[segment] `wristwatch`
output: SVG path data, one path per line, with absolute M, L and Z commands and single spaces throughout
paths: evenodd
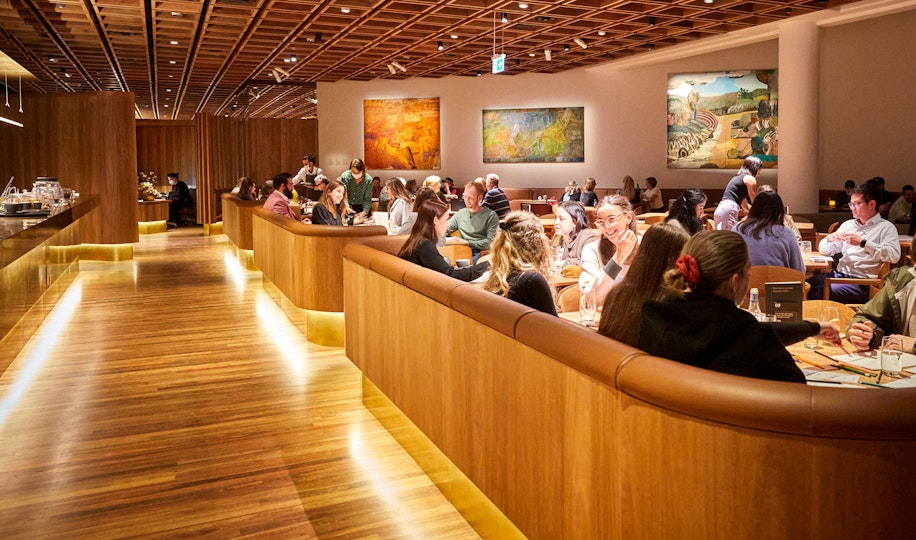
M 864 239 L 862 239 L 859 245 L 860 245 L 860 248 L 864 248 L 866 245 L 866 240 Z

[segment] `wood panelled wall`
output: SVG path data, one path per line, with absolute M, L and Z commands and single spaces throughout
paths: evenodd
M 77 93 L 56 93 L 24 97 L 25 127 L 21 128 L 0 123 L 0 176 L 4 184 L 11 174 L 16 176 L 16 186 L 30 189 L 37 176 L 57 177 L 63 186 L 72 188 L 81 193 L 100 195 L 99 208 L 87 217 L 81 240 L 87 243 L 117 244 L 138 242 L 136 193 L 137 151 L 133 93 L 117 92 L 81 92 Z
M 251 119 L 247 121 L 246 140 L 248 175 L 260 185 L 280 172 L 296 174 L 302 165 L 301 160 L 304 155 L 318 155 L 318 139 L 317 120 L 263 119 Z
M 197 158 L 198 162 L 197 179 L 197 218 L 199 223 L 212 223 L 216 221 L 220 202 L 219 191 L 233 188 L 239 177 L 246 175 L 244 121 L 235 119 L 197 114 L 195 118 L 197 133 Z
M 137 155 L 138 171 L 155 172 L 159 179 L 158 190 L 168 192 L 167 173 L 177 171 L 181 180 L 193 187 L 197 185 L 197 131 L 194 121 L 142 120 L 136 120 L 137 142 Z

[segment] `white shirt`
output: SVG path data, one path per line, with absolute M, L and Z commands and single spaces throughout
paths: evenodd
M 663 206 L 660 188 L 656 187 L 644 191 L 641 197 L 643 201 L 647 202 L 651 210 L 652 209 L 656 209 L 663 208 Z
M 322 168 L 316 167 L 313 169 L 309 170 L 307 166 L 303 166 L 297 174 L 293 178 L 293 184 L 295 185 L 300 184 L 306 182 L 306 175 L 316 175 L 323 174 Z
M 900 257 L 901 251 L 898 234 L 895 226 L 877 214 L 862 225 L 855 219 L 848 220 L 842 224 L 834 234 L 855 233 L 866 241 L 865 248 L 840 241 L 828 242 L 826 237 L 822 239 L 818 247 L 819 253 L 828 256 L 843 252 L 843 257 L 837 265 L 837 271 L 854 277 L 869 278 L 876 278 L 880 267 L 885 262 L 895 263 Z

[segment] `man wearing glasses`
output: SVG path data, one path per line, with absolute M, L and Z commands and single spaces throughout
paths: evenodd
M 460 232 L 461 238 L 469 244 L 472 252 L 472 263 L 476 263 L 482 251 L 490 249 L 490 245 L 496 237 L 499 220 L 497 214 L 488 208 L 481 206 L 486 189 L 480 178 L 465 186 L 463 197 L 466 207 L 460 210 L 453 216 L 449 220 L 446 232 L 447 237 L 456 231 Z
M 895 263 L 899 258 L 901 253 L 898 235 L 895 226 L 879 216 L 877 207 L 878 189 L 872 185 L 867 183 L 856 187 L 852 192 L 849 205 L 854 218 L 845 222 L 833 233 L 829 234 L 819 243 L 818 250 L 824 256 L 842 256 L 833 271 L 812 276 L 808 281 L 811 285 L 808 299 L 823 299 L 824 279 L 831 277 L 876 278 L 880 267 L 884 262 Z M 844 303 L 866 303 L 869 299 L 868 286 L 833 284 L 831 288 L 830 299 Z

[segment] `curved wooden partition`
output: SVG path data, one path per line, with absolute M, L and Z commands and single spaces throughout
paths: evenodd
M 307 315 L 307 339 L 318 344 L 343 346 L 343 325 L 339 318 L 315 312 L 343 312 L 344 305 L 343 276 L 343 249 L 349 243 L 373 236 L 387 236 L 387 228 L 380 226 L 330 226 L 305 224 L 274 213 L 261 207 L 251 208 L 252 219 L 252 239 L 255 263 L 262 272 L 295 306 L 310 311 Z
M 223 193 L 221 197 L 222 205 L 222 211 L 223 231 L 229 239 L 238 249 L 253 250 L 252 215 L 252 208 L 263 207 L 263 202 L 254 200 L 243 200 L 231 193 Z
M 391 244 L 370 239 L 344 249 L 345 313 L 387 313 L 388 320 L 417 322 L 387 325 L 384 346 L 379 346 L 377 325 L 361 324 L 360 316 L 346 316 L 346 354 L 365 374 L 367 392 L 376 387 L 529 538 L 898 538 L 910 535 L 916 523 L 911 507 L 916 475 L 910 462 L 916 454 L 916 390 L 841 389 L 765 381 L 712 372 L 653 357 L 585 329 L 396 258 Z M 465 499 L 449 469 L 423 468 L 480 532 L 493 535 L 492 525 Z M 420 454 L 418 463 L 436 463 Z

